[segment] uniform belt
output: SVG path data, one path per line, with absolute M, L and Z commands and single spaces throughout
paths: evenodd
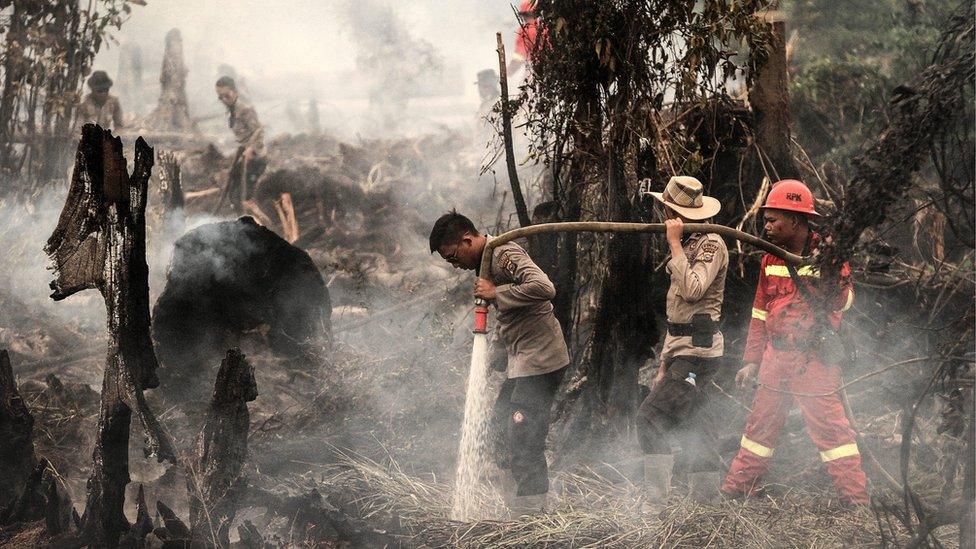
M 691 323 L 674 323 L 668 322 L 668 333 L 673 336 L 679 337 L 692 336 L 696 333 L 696 326 Z M 706 335 L 712 335 L 718 332 L 718 323 L 713 323 L 710 328 L 697 328 Z

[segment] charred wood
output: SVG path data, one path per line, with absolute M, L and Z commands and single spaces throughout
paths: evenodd
M 191 531 L 181 519 L 177 516 L 175 512 L 161 501 L 157 501 L 156 510 L 162 525 L 154 529 L 151 535 L 161 541 L 164 549 L 190 548 L 191 544 Z
M 265 542 L 264 538 L 256 526 L 248 520 L 244 520 L 237 528 L 239 537 L 239 545 L 244 549 L 264 549 L 274 547 L 274 546 Z
M 54 265 L 55 278 L 51 283 L 53 300 L 61 300 L 85 289 L 98 288 L 106 303 L 109 345 L 101 397 L 97 436 L 84 519 L 85 534 L 96 544 L 113 547 L 129 525 L 122 511 L 125 485 L 129 482 L 128 445 L 130 422 L 134 413 L 144 430 L 147 455 L 175 462 L 175 453 L 169 439 L 143 397 L 143 389 L 158 387 L 157 364 L 150 337 L 148 274 L 145 247 L 145 213 L 148 181 L 153 163 L 153 150 L 140 138 L 136 141 L 134 169 L 131 177 L 127 171 L 121 140 L 95 124 L 85 124 L 78 148 L 71 186 L 58 223 L 45 248 Z
M 32 437 L 34 420 L 18 390 L 7 350 L 0 350 L 0 465 L 0 510 L 9 506 L 20 497 L 26 481 L 34 468 L 36 460 Z
M 74 510 L 69 493 L 63 479 L 47 460 L 42 458 L 26 480 L 20 491 L 21 494 L 17 501 L 0 514 L 0 524 L 5 525 L 43 520 L 46 534 L 51 537 L 66 535 L 73 525 Z
M 276 514 L 290 519 L 292 532 L 303 538 L 320 541 L 330 540 L 348 543 L 354 546 L 378 547 L 399 545 L 397 538 L 391 533 L 373 528 L 365 521 L 356 517 L 333 505 L 315 489 L 301 495 L 293 496 L 282 495 L 262 489 L 248 489 L 247 505 L 262 506 L 272 510 Z
M 161 184 L 161 189 L 165 194 L 165 210 L 166 214 L 170 215 L 184 208 L 185 200 L 181 179 L 181 172 L 178 158 L 175 152 L 167 151 L 160 151 L 158 154 L 159 165 L 160 169 L 158 173 Z
M 250 417 L 247 404 L 258 396 L 253 368 L 238 349 L 230 349 L 218 371 L 204 429 L 198 441 L 196 461 L 193 469 L 186 474 L 190 501 L 190 523 L 195 542 L 208 547 L 226 547 L 230 545 L 228 533 L 237 511 L 239 499 L 248 482 L 242 471 L 246 460 Z

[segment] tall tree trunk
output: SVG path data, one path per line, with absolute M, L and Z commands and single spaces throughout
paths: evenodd
M 757 189 L 764 173 L 773 181 L 799 177 L 799 172 L 794 164 L 790 150 L 791 139 L 785 33 L 785 23 L 781 21 L 770 22 L 770 46 L 763 56 L 750 58 L 754 79 L 748 95 L 754 118 L 753 129 L 755 150 L 753 152 L 755 156 L 747 185 L 751 188 Z

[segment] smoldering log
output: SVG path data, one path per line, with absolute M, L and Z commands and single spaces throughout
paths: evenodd
M 204 428 L 198 440 L 194 470 L 188 471 L 187 478 L 190 506 L 190 524 L 194 542 L 210 547 L 229 547 L 229 530 L 237 512 L 238 500 L 246 486 L 247 479 L 243 472 L 247 451 L 250 418 L 247 403 L 253 401 L 258 395 L 253 369 L 239 349 L 230 349 L 223 360 L 217 374 Z
M 331 334 L 331 307 L 328 290 L 318 270 L 307 253 L 291 245 L 272 231 L 255 223 L 249 216 L 237 220 L 204 225 L 187 233 L 176 242 L 173 259 L 168 269 L 166 285 L 154 307 L 153 333 L 161 361 L 167 394 L 203 397 L 206 385 L 200 378 L 211 375 L 200 364 L 214 363 L 249 332 L 258 337 L 278 356 L 302 362 L 315 357 L 315 351 L 328 341 Z
M 172 444 L 145 400 L 142 390 L 158 387 L 157 362 L 150 339 L 148 272 L 145 249 L 145 213 L 148 181 L 153 163 L 153 151 L 140 136 L 135 143 L 134 172 L 129 176 L 120 139 L 93 123 L 83 127 L 70 188 L 58 224 L 44 249 L 54 264 L 53 299 L 60 300 L 86 289 L 97 288 L 106 303 L 109 344 L 101 396 L 98 430 L 84 516 L 84 533 L 94 545 L 113 547 L 129 525 L 122 511 L 125 485 L 129 482 L 128 457 L 129 428 L 133 413 L 143 428 L 147 455 L 176 463 Z
M 0 465 L 0 510 L 5 509 L 21 496 L 26 481 L 34 468 L 36 461 L 32 437 L 34 420 L 18 390 L 11 366 L 8 351 L 0 349 Z

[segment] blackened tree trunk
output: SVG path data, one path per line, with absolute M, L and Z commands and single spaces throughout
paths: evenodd
M 752 168 L 746 182 L 751 193 L 747 192 L 746 196 L 753 196 L 765 174 L 774 182 L 783 179 L 799 177 L 799 173 L 793 162 L 790 147 L 791 142 L 785 33 L 785 22 L 779 21 L 770 23 L 770 41 L 769 48 L 753 56 L 750 60 L 753 82 L 748 95 L 753 112 L 753 131 L 755 148 L 753 152 Z
M 587 374 L 591 383 L 586 391 L 589 405 L 589 427 L 592 432 L 591 440 L 596 441 L 624 432 L 628 429 L 638 404 L 639 387 L 637 382 L 639 369 L 650 354 L 656 331 L 654 311 L 660 309 L 646 300 L 652 296 L 650 290 L 651 270 L 645 261 L 641 236 L 634 234 L 616 234 L 611 236 L 596 266 L 606 265 L 605 275 L 600 280 L 598 308 L 595 316 L 587 363 Z M 607 158 L 605 181 L 602 196 L 606 206 L 606 218 L 611 221 L 636 221 L 628 190 L 626 158 L 631 155 L 632 144 L 628 130 L 626 107 L 629 101 L 629 82 L 624 77 L 618 84 L 618 93 L 610 100 L 611 108 L 608 121 Z
M 7 350 L 0 350 L 0 512 L 19 498 L 24 489 L 25 483 L 34 468 L 36 460 L 32 439 L 33 427 L 33 418 L 18 391 Z
M 122 511 L 125 486 L 129 482 L 128 449 L 130 423 L 133 413 L 145 432 L 146 454 L 175 463 L 175 453 L 169 439 L 144 399 L 143 389 L 158 387 L 157 364 L 150 335 L 148 272 L 145 250 L 145 213 L 148 181 L 153 163 L 153 151 L 141 137 L 136 141 L 134 171 L 131 177 L 127 171 L 121 140 L 93 123 L 83 126 L 70 190 L 58 223 L 45 248 L 54 265 L 55 277 L 51 284 L 53 300 L 61 300 L 85 289 L 98 288 L 106 304 L 109 341 L 102 391 L 96 444 L 93 454 L 93 469 L 88 482 L 87 504 L 83 521 L 84 533 L 94 545 L 114 547 L 129 525 Z
M 246 486 L 246 476 L 242 474 L 247 455 L 248 435 L 250 424 L 247 403 L 258 397 L 253 368 L 238 349 L 230 349 L 223 360 L 217 375 L 204 429 L 198 440 L 196 462 L 193 469 L 186 473 L 190 500 L 190 521 L 193 540 L 208 547 L 229 547 L 228 531 L 235 517 L 239 499 Z

